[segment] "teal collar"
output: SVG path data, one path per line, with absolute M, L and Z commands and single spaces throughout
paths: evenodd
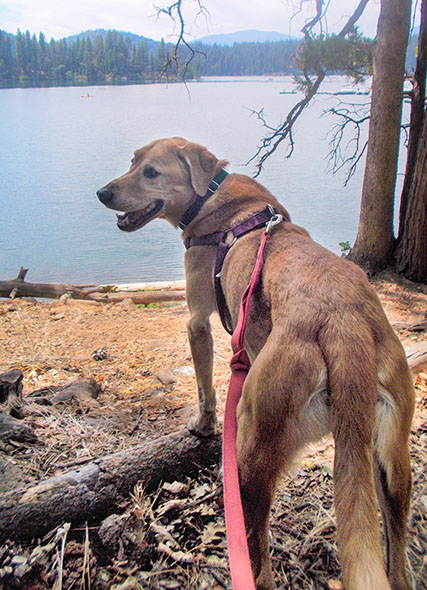
M 197 195 L 195 200 L 187 209 L 184 213 L 179 224 L 180 229 L 184 230 L 194 219 L 198 214 L 200 210 L 208 198 L 210 198 L 216 191 L 224 180 L 229 174 L 223 168 L 214 178 L 209 185 L 206 194 L 203 196 Z

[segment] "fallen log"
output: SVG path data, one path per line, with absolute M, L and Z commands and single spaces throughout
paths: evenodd
M 136 304 L 146 304 L 144 305 L 169 301 L 185 301 L 185 291 L 172 291 L 166 290 L 164 291 L 121 292 L 105 293 L 94 293 L 88 294 L 87 299 L 93 301 L 108 303 L 117 303 L 125 300 L 126 299 L 131 299 Z
M 427 342 L 421 342 L 405 346 L 405 350 L 408 362 L 409 367 L 413 374 L 419 373 L 423 371 L 427 368 Z
M 31 283 L 24 280 L 27 273 L 28 269 L 21 267 L 17 277 L 11 280 L 4 280 L 0 281 L 0 297 L 6 297 L 10 298 L 21 297 L 33 297 L 52 298 L 56 299 L 67 293 L 77 299 L 85 299 L 89 292 L 73 285 L 56 283 Z
M 194 475 L 201 466 L 208 467 L 218 462 L 221 450 L 221 438 L 199 439 L 184 430 L 179 432 L 164 436 L 154 441 L 94 460 L 79 468 L 48 479 L 28 488 L 15 489 L 0 496 L 0 542 L 10 539 L 19 542 L 41 537 L 46 533 L 64 522 L 75 524 L 100 521 L 117 510 L 123 503 L 127 501 L 136 484 L 140 481 L 147 491 L 153 490 L 163 481 L 172 481 Z
M 58 299 L 65 294 L 75 300 L 84 300 L 89 302 L 114 303 L 120 302 L 126 299 L 130 299 L 136 304 L 145 304 L 145 305 L 170 301 L 181 301 L 185 300 L 185 291 L 181 289 L 171 290 L 167 288 L 160 290 L 134 292 L 128 291 L 119 291 L 105 292 L 105 287 L 87 288 L 93 286 L 89 285 L 76 286 L 76 285 L 56 283 L 36 283 L 26 282 L 25 279 L 28 269 L 21 267 L 17 277 L 11 280 L 0 280 L 0 297 L 12 298 L 19 297 L 31 297 L 53 299 Z M 110 286 L 113 290 L 115 286 Z

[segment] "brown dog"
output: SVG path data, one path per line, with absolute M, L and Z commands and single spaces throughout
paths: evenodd
M 335 440 L 334 489 L 338 541 L 346 590 L 410 590 L 404 563 L 405 534 L 411 487 L 408 439 L 414 406 L 413 387 L 404 352 L 364 274 L 357 266 L 338 257 L 313 242 L 305 230 L 289 222 L 287 212 L 265 188 L 247 176 L 230 173 L 200 209 L 194 210 L 183 235 L 183 239 L 230 230 L 270 205 L 287 220 L 274 227 L 266 248 L 263 278 L 252 299 L 246 345 L 252 364 L 238 409 L 238 461 L 248 540 L 257 590 L 274 589 L 268 542 L 268 516 L 277 480 L 306 444 L 332 432 Z M 133 232 L 158 216 L 177 226 L 199 195 L 205 195 L 212 180 L 226 164 L 203 147 L 180 138 L 157 140 L 136 152 L 129 171 L 96 193 L 105 206 L 126 213 L 118 218 L 119 229 Z M 217 309 L 214 270 L 218 245 L 200 243 L 189 248 L 185 256 L 187 299 L 190 315 L 188 331 L 198 385 L 200 412 L 188 425 L 195 434 L 206 436 L 215 432 L 215 395 L 212 383 L 213 346 L 209 317 Z M 236 239 L 225 258 L 220 275 L 220 282 L 233 326 L 237 318 L 240 298 L 249 280 L 263 229 L 258 228 Z M 377 512 L 377 496 L 384 520 L 387 556 L 384 570 Z

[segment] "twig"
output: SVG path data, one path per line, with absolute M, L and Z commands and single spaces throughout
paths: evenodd
M 328 159 L 334 174 L 345 166 L 349 166 L 344 185 L 345 187 L 356 170 L 358 164 L 366 151 L 367 145 L 367 140 L 361 145 L 361 139 L 363 124 L 369 120 L 368 105 L 357 105 L 341 102 L 339 107 L 334 107 L 324 112 L 325 115 L 331 113 L 340 118 L 340 122 L 334 125 L 328 134 L 331 138 L 330 143 L 331 148 L 328 155 Z M 342 148 L 343 143 L 348 127 L 353 127 L 353 133 L 343 150 Z M 353 148 L 350 155 L 345 155 L 351 144 Z
M 61 539 L 60 557 L 59 555 L 58 571 L 57 590 L 62 590 L 63 570 L 63 565 L 66 542 L 67 535 L 70 528 L 70 523 L 65 523 L 62 527 L 57 530 L 56 536 L 57 540 Z
M 82 590 L 91 590 L 91 586 L 90 563 L 90 556 L 89 552 L 90 548 L 89 535 L 88 526 L 86 522 L 85 532 L 84 553 L 83 559 L 82 574 L 82 585 L 81 583 Z M 86 583 L 86 578 L 87 580 L 87 586 Z

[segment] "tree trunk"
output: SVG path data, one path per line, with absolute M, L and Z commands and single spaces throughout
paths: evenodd
M 417 159 L 418 146 L 423 127 L 425 102 L 426 80 L 427 56 L 427 0 L 423 0 L 421 7 L 421 20 L 418 40 L 416 66 L 413 79 L 413 89 L 411 93 L 411 105 L 408 148 L 404 182 L 401 197 L 399 223 L 399 240 L 400 240 L 406 221 L 406 212 L 414 173 Z
M 382 0 L 373 59 L 373 75 L 371 113 L 367 155 L 361 202 L 358 232 L 351 258 L 371 274 L 379 271 L 392 262 L 394 246 L 393 224 L 394 202 L 402 106 L 402 97 L 406 50 L 408 38 L 411 7 L 411 0 Z
M 399 226 L 399 234 L 396 252 L 396 267 L 398 272 L 410 279 L 421 282 L 427 282 L 427 135 L 427 113 L 425 107 L 426 73 L 427 63 L 427 1 L 423 0 L 421 8 L 421 23 L 418 41 L 418 52 L 416 68 L 414 76 L 414 84 L 411 109 L 410 128 L 407 162 L 401 200 Z
M 42 536 L 65 521 L 75 524 L 102 519 L 120 508 L 127 501 L 135 485 L 141 481 L 146 491 L 154 489 L 163 481 L 171 481 L 193 475 L 203 466 L 208 467 L 218 462 L 221 451 L 221 437 L 206 439 L 196 438 L 186 430 L 161 437 L 157 440 L 94 460 L 79 468 L 48 479 L 28 488 L 20 488 L 6 493 L 0 496 L 0 543 L 10 539 L 21 542 Z
M 412 280 L 420 282 L 427 282 L 427 115 L 425 113 L 422 133 L 418 143 L 417 159 L 409 193 L 403 226 L 396 254 L 396 263 L 398 272 Z

